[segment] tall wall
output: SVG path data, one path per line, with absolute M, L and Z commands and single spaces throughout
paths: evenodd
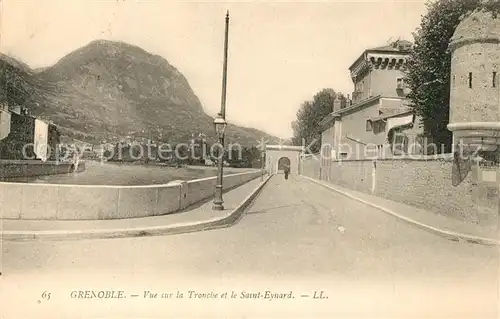
M 321 165 L 320 161 L 317 157 L 311 156 L 307 157 L 304 157 L 301 162 L 302 162 L 302 175 L 303 175 L 316 179 L 323 179 L 320 177 L 321 169 Z
M 327 129 L 322 132 L 321 144 L 322 146 L 322 153 L 325 155 L 331 155 L 331 150 L 333 149 L 335 134 L 335 128 L 333 124 L 331 124 L 331 126 Z M 327 145 L 328 147 L 324 146 Z
M 397 90 L 397 78 L 404 78 L 404 72 L 401 70 L 396 70 L 378 69 L 374 69 L 371 73 L 371 89 L 374 95 L 381 95 L 385 97 L 403 97 L 402 92 Z
M 176 212 L 213 196 L 216 182 L 216 176 L 184 182 L 174 182 L 162 185 L 128 186 L 67 185 L 28 183 L 16 183 L 0 182 L 0 219 L 51 220 L 87 220 L 133 218 L 162 215 Z M 225 175 L 223 187 L 225 191 L 244 184 L 261 176 L 261 170 Z
M 495 43 L 475 43 L 458 47 L 454 52 L 451 62 L 452 70 L 450 92 L 450 103 L 453 107 L 450 110 L 450 114 L 451 122 L 481 122 L 500 121 L 499 113 L 500 97 L 500 66 L 499 44 Z M 496 72 L 495 88 L 493 85 L 493 72 Z M 472 76 L 472 80 L 471 87 L 469 87 L 469 72 Z
M 352 102 L 356 103 L 370 97 L 372 84 L 371 81 L 371 73 L 369 72 L 362 72 L 362 73 L 358 75 L 357 81 L 354 84 L 354 88 L 357 93 L 358 91 L 357 96 L 354 96 L 354 101 Z
M 328 166 L 332 159 L 337 158 L 335 157 L 337 156 L 332 153 L 336 151 L 335 134 L 335 127 L 332 123 L 331 126 L 322 132 L 321 147 L 320 153 L 322 154 L 323 161 L 322 166 Z
M 428 159 L 412 157 L 414 158 L 383 160 L 335 161 L 330 167 L 331 173 L 321 175 L 330 177 L 321 179 L 337 185 L 400 202 L 468 222 L 484 222 L 498 218 L 499 200 L 498 187 L 496 183 L 476 182 L 472 173 L 457 187 L 452 186 L 452 163 L 450 159 L 445 157 Z M 304 175 L 314 178 L 319 179 L 320 159 L 310 158 L 304 160 Z

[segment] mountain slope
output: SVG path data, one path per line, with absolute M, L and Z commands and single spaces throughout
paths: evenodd
M 16 85 L 26 91 L 26 98 L 23 104 L 30 108 L 33 114 L 49 119 L 61 127 L 65 135 L 93 142 L 105 140 L 115 141 L 126 136 L 136 138 L 143 137 L 175 143 L 187 141 L 193 134 L 203 133 L 210 137 L 214 135 L 213 119 L 205 113 L 199 100 L 182 74 L 164 58 L 149 53 L 138 47 L 120 42 L 104 41 L 98 40 L 91 43 L 65 56 L 53 66 L 35 72 L 22 69 L 3 59 L 3 68 L 8 69 L 23 85 Z M 228 125 L 227 134 L 228 140 L 246 145 L 255 145 L 256 141 L 262 137 L 276 140 L 276 138 L 258 130 Z

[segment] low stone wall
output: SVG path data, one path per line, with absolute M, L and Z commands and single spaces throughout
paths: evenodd
M 0 160 L 0 179 L 11 178 L 40 176 L 72 173 L 74 170 L 72 163 L 60 163 L 53 161 L 44 162 L 35 160 Z M 83 161 L 79 163 L 77 171 L 81 172 L 85 170 L 85 163 Z
M 334 184 L 362 192 L 372 194 L 392 200 L 421 208 L 461 220 L 474 223 L 490 223 L 498 221 L 499 199 L 498 186 L 494 179 L 496 175 L 496 169 L 474 167 L 462 183 L 456 187 L 452 186 L 452 161 L 450 156 L 439 156 L 441 157 L 401 158 L 371 161 L 373 160 L 333 161 L 322 167 L 318 158 L 306 158 L 303 163 L 304 175 L 317 179 L 324 180 Z M 479 173 L 484 177 L 478 178 Z
M 101 186 L 37 184 L 0 182 L 0 217 L 6 219 L 45 220 L 83 220 L 131 218 L 162 215 L 179 211 L 193 204 L 213 196 L 216 181 L 216 177 L 211 177 L 186 182 L 178 181 L 163 185 L 131 186 Z M 261 176 L 260 170 L 229 175 L 224 176 L 224 190 L 239 186 Z

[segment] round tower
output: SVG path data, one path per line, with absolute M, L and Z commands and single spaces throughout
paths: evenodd
M 500 17 L 495 17 L 489 12 L 477 10 L 462 21 L 456 29 L 450 43 L 451 55 L 450 104 L 450 123 L 447 128 L 453 132 L 455 144 L 460 143 L 467 145 L 482 145 L 482 151 L 495 151 L 500 142 Z

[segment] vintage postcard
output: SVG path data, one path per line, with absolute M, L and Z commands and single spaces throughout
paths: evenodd
M 500 0 L 248 1 L 83 0 L 0 0 L 0 318 L 485 318 L 500 318 L 500 197 Z

